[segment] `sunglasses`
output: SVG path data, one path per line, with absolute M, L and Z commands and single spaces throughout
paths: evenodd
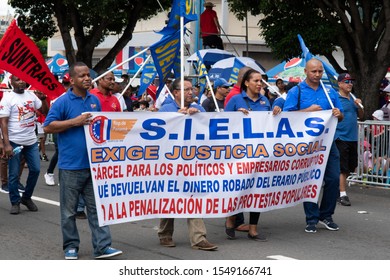
M 348 84 L 353 84 L 356 82 L 353 80 L 344 80 L 343 83 Z

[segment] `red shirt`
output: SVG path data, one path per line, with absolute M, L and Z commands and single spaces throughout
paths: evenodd
M 121 109 L 119 101 L 116 97 L 111 94 L 111 91 L 108 96 L 107 94 L 106 96 L 97 88 L 95 88 L 89 91 L 98 98 L 101 104 L 102 111 L 105 112 L 121 112 Z
M 215 11 L 211 9 L 207 9 L 201 14 L 200 19 L 200 28 L 202 33 L 202 37 L 209 36 L 213 34 L 205 34 L 203 33 L 208 33 L 219 34 L 219 32 L 214 20 L 214 18 L 218 21 L 217 15 Z
M 228 94 L 225 99 L 225 100 L 224 104 L 225 108 L 228 102 L 233 96 L 241 93 L 240 88 L 240 87 L 235 84 Z

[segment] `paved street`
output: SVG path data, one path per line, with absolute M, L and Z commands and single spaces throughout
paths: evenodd
M 224 219 L 205 219 L 209 241 L 219 245 L 219 250 L 214 252 L 199 251 L 191 249 L 188 238 L 188 233 L 185 219 L 176 219 L 174 239 L 177 246 L 173 248 L 160 247 L 157 235 L 158 220 L 154 219 L 111 226 L 114 247 L 123 250 L 124 254 L 116 258 L 122 260 L 238 260 L 242 259 L 265 260 L 287 258 L 306 260 L 390 260 L 390 189 L 376 188 L 354 185 L 349 188 L 348 192 L 352 203 L 351 207 L 338 206 L 334 218 L 341 228 L 338 232 L 332 232 L 322 228 L 315 234 L 304 233 L 305 222 L 302 205 L 286 209 L 261 214 L 260 227 L 268 237 L 269 242 L 257 242 L 248 240 L 245 233 L 238 233 L 238 240 L 227 240 L 224 231 Z M 10 206 L 8 194 L 0 193 L 0 260 L 63 260 L 59 208 L 59 186 L 46 186 L 43 177 L 49 162 L 42 162 L 40 179 L 34 195 L 34 200 L 39 208 L 39 212 L 30 212 L 21 204 L 22 213 L 18 215 L 9 215 Z M 91 239 L 87 220 L 78 220 L 79 231 L 81 236 L 80 259 L 92 260 Z M 48 155 L 51 159 L 54 147 L 48 144 Z M 23 172 L 24 183 L 27 170 Z M 357 213 L 366 210 L 366 214 Z

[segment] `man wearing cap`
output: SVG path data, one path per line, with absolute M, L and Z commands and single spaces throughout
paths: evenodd
M 344 119 L 338 123 L 335 136 L 336 144 L 340 154 L 340 196 L 337 202 L 344 206 L 352 206 L 346 192 L 347 178 L 350 173 L 354 171 L 357 166 L 358 160 L 357 146 L 358 136 L 358 129 L 357 118 L 362 120 L 364 116 L 364 112 L 361 106 L 362 100 L 352 97 L 351 92 L 353 87 L 354 79 L 347 73 L 343 73 L 338 76 L 339 95 L 339 99 L 343 107 L 344 113 Z
M 383 120 L 388 121 L 390 121 L 390 84 L 383 89 L 383 91 L 386 95 L 385 97 L 385 101 L 386 103 L 381 108 L 384 113 L 384 115 Z
M 222 40 L 220 36 L 219 37 L 220 31 L 220 26 L 218 20 L 217 13 L 213 10 L 214 4 L 210 2 L 206 2 L 204 5 L 205 9 L 203 13 L 201 14 L 200 19 L 200 23 L 201 35 L 203 40 L 203 44 L 204 48 L 217 48 L 222 50 L 224 49 Z
M 213 91 L 214 90 L 215 97 L 218 107 L 220 111 L 223 111 L 224 107 L 224 102 L 227 95 L 229 91 L 229 89 L 232 85 L 233 84 L 228 82 L 223 78 L 219 78 L 214 81 Z M 205 110 L 207 112 L 213 112 L 217 111 L 216 105 L 212 96 L 207 98 L 207 99 L 203 101 L 202 106 Z
M 113 96 L 112 91 L 114 88 L 115 82 L 115 78 L 113 72 L 108 72 L 108 73 L 97 81 L 98 86 L 89 91 L 98 98 L 100 102 L 102 109 L 103 112 L 121 112 L 121 107 L 119 101 L 117 97 Z M 100 76 L 103 73 L 99 73 Z
M 324 110 L 332 110 L 332 115 L 340 121 L 343 119 L 343 109 L 337 94 L 332 88 L 326 93 L 320 83 L 324 70 L 322 62 L 314 58 L 306 62 L 305 69 L 306 79 L 295 87 L 289 91 L 284 105 L 283 111 L 291 111 L 312 112 Z M 339 230 L 339 226 L 334 222 L 332 217 L 334 213 L 339 195 L 340 159 L 338 150 L 334 140 L 330 149 L 328 161 L 325 169 L 323 191 L 320 207 L 317 203 L 309 202 L 304 202 L 303 204 L 306 217 L 306 223 L 305 232 L 310 233 L 317 233 L 317 224 L 319 223 L 326 227 L 328 230 L 335 231 Z M 333 104 L 333 109 L 329 102 L 327 95 Z
M 123 95 L 121 94 L 125 86 L 123 82 L 125 80 L 121 78 L 119 78 L 115 76 L 115 81 L 113 89 L 113 94 L 119 101 L 121 107 L 121 111 L 128 111 L 127 108 L 127 106 Z

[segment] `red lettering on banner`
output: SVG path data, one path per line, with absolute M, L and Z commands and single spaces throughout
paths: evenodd
M 298 189 L 293 189 L 288 191 L 284 191 L 282 197 L 281 204 L 288 204 L 290 203 L 299 201 L 303 199 L 308 198 L 314 199 L 317 195 L 317 185 L 308 185 Z
M 127 172 L 126 176 L 129 177 L 147 176 L 151 176 L 151 171 L 150 164 L 128 164 L 127 167 Z
M 122 166 L 120 165 L 116 165 L 112 166 L 98 166 L 97 171 L 96 179 L 98 180 L 102 180 L 116 178 L 123 178 L 124 176 L 122 172 Z
M 217 198 L 213 199 L 206 199 L 206 213 L 208 214 L 212 213 L 213 214 L 217 214 L 218 212 L 219 203 L 219 199 Z

